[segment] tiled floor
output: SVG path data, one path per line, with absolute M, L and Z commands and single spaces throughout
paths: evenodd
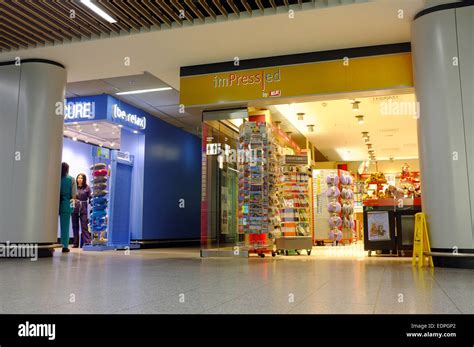
M 120 251 L 113 251 L 101 253 L 75 251 L 66 255 L 58 253 L 52 258 L 32 262 L 28 260 L 0 260 L 0 313 L 227 313 L 294 313 L 298 314 L 325 313 L 474 313 L 474 270 L 436 268 L 420 270 L 412 269 L 410 258 L 380 257 L 368 257 L 362 252 L 341 248 L 337 250 L 327 247 L 314 249 L 312 255 L 239 259 L 214 258 L 200 259 L 198 249 L 166 249 L 133 251 L 128 255 Z

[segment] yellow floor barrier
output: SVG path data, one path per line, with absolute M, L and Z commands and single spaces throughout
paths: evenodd
M 413 255 L 412 262 L 412 266 L 416 266 L 417 260 L 419 269 L 425 265 L 425 254 L 431 254 L 431 251 L 429 239 L 425 213 L 419 212 L 421 213 L 416 213 L 415 218 L 414 243 Z M 428 261 L 430 267 L 434 267 L 432 256 L 428 255 Z

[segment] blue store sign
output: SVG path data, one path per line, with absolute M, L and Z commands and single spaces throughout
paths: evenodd
M 65 116 L 65 122 L 66 124 L 104 120 L 119 124 L 132 130 L 142 131 L 146 129 L 146 118 L 148 114 L 109 95 L 104 94 L 102 95 L 90 96 L 70 98 L 66 99 Z

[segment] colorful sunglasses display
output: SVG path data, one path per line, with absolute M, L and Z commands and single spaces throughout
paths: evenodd
M 103 244 L 107 242 L 108 211 L 108 201 L 107 197 L 108 193 L 107 189 L 108 187 L 108 175 L 109 173 L 107 164 L 103 163 L 97 163 L 90 167 L 92 178 L 93 176 L 92 185 L 92 192 L 90 222 L 90 228 L 92 232 L 92 244 Z

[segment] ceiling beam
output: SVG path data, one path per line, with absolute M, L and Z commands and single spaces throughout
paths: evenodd
M 11 37 L 8 37 L 8 34 L 2 30 L 0 30 L 0 36 L 3 42 L 7 44 L 8 44 L 9 47 L 15 47 L 18 49 L 19 47 L 26 48 L 28 47 L 28 44 L 25 43 L 20 40 L 16 39 L 12 39 Z
M 206 3 L 206 0 L 198 0 L 200 5 L 204 8 L 209 15 L 210 16 L 211 16 L 215 21 L 217 16 L 210 6 Z
M 82 34 L 73 29 L 67 25 L 63 27 L 54 20 L 56 19 L 50 18 L 51 14 L 40 6 L 38 2 L 34 2 L 31 0 L 27 0 L 27 3 L 21 3 L 25 10 L 39 18 L 43 21 L 48 24 L 52 27 L 69 35 L 69 39 L 76 38 L 81 38 Z M 34 7 L 36 11 L 32 9 Z
M 42 0 L 43 5 L 59 15 L 69 22 L 75 23 L 80 31 L 81 29 L 85 36 L 89 35 L 95 35 L 100 36 L 100 31 L 85 22 L 78 16 L 74 18 L 70 18 L 70 11 L 65 9 L 58 3 L 54 1 L 52 6 L 52 4 L 46 0 Z
M 189 13 L 179 2 L 179 0 L 171 0 L 172 5 L 181 13 L 182 10 L 183 12 L 185 17 L 192 25 L 194 21 L 194 18 Z
M 138 1 L 133 4 L 137 7 L 137 9 L 140 13 L 143 16 L 152 23 L 157 26 L 161 28 L 161 22 L 153 17 L 154 16 L 150 14 L 151 11 L 147 8 L 145 7 Z
M 64 35 L 60 35 L 53 30 L 49 27 L 45 25 L 33 17 L 27 15 L 20 9 L 7 2 L 2 3 L 4 7 L 4 12 L 8 12 L 10 16 L 18 20 L 28 26 L 35 28 L 42 33 L 56 41 L 63 41 L 66 36 Z M 6 9 L 7 8 L 11 11 L 9 13 Z M 34 27 L 33 23 L 36 25 Z
M 57 9 L 57 7 L 50 5 L 46 0 L 40 0 L 39 2 L 35 2 L 37 6 L 41 6 L 41 11 L 48 13 L 51 16 L 58 22 L 67 27 L 81 36 L 86 36 L 90 38 L 92 32 L 84 28 L 78 27 L 74 27 L 74 22 L 67 16 L 62 12 Z M 66 16 L 66 21 L 65 23 L 64 16 Z
M 220 2 L 220 0 L 213 0 L 213 4 L 218 8 L 222 15 L 223 15 L 227 18 L 228 18 L 228 14 L 226 10 L 222 5 Z
M 124 30 L 129 31 L 133 29 L 137 32 L 140 32 L 140 26 L 135 23 L 134 21 L 129 19 L 126 14 L 122 14 L 120 10 L 118 10 L 115 6 L 111 5 L 114 4 L 107 1 L 109 0 L 96 0 L 99 1 L 100 5 L 107 10 L 116 17 L 117 22 L 120 27 Z M 126 26 L 125 29 L 123 24 L 127 25 Z
M 80 6 L 71 0 L 54 0 L 56 5 L 66 9 L 70 12 L 72 11 L 76 12 L 76 19 L 79 17 L 84 21 L 90 26 L 102 33 L 107 32 L 107 33 L 114 32 L 118 33 L 122 30 L 129 30 L 127 29 L 123 29 L 116 23 L 109 23 L 104 21 L 104 20 L 94 13 L 85 9 L 83 6 Z
M 228 5 L 231 7 L 234 13 L 237 17 L 240 17 L 240 12 L 236 5 L 235 6 L 234 0 L 227 0 Z
M 250 5 L 248 4 L 248 0 L 241 0 L 242 3 L 245 8 L 249 14 L 251 17 L 252 15 L 252 9 Z
M 264 14 L 264 6 L 262 4 L 261 0 L 255 0 L 256 3 L 259 8 L 261 13 Z
M 205 23 L 205 17 L 199 9 L 195 6 L 194 1 L 195 0 L 184 0 L 186 5 L 191 9 L 196 16 L 200 19 L 202 23 Z
M 16 23 L 9 23 L 11 24 L 7 27 L 9 31 L 13 31 L 15 36 L 13 37 L 18 37 L 19 40 L 21 40 L 29 45 L 31 45 L 35 46 L 39 43 L 43 43 L 44 45 L 45 41 L 43 39 L 35 37 L 30 33 L 26 33 L 20 28 L 18 28 Z M 8 21 L 8 20 L 4 15 L 3 18 L 4 20 Z
M 36 37 L 38 42 L 45 44 L 47 42 L 54 43 L 55 39 L 51 37 L 46 35 L 27 22 L 18 18 L 14 18 L 10 13 L 7 14 L 4 10 L 3 16 L 2 18 L 9 23 L 10 23 L 10 28 L 14 29 L 16 25 L 18 27 L 20 23 L 24 25 L 24 26 L 20 28 L 23 32 L 24 29 L 26 31 L 24 32 L 33 37 Z
M 122 12 L 137 23 L 138 23 L 140 27 L 144 27 L 149 29 L 149 28 L 152 24 L 153 23 L 149 23 L 141 18 L 141 14 L 136 12 L 135 8 L 126 2 L 120 1 L 115 1 L 114 4 L 117 9 Z
M 143 1 L 143 6 L 147 8 L 169 27 L 171 28 L 172 24 L 170 20 L 167 17 L 156 4 L 153 4 L 147 1 Z
M 157 0 L 158 3 L 165 12 L 176 22 L 182 26 L 183 25 L 182 21 L 179 17 L 173 10 L 173 9 L 166 4 L 164 0 Z

